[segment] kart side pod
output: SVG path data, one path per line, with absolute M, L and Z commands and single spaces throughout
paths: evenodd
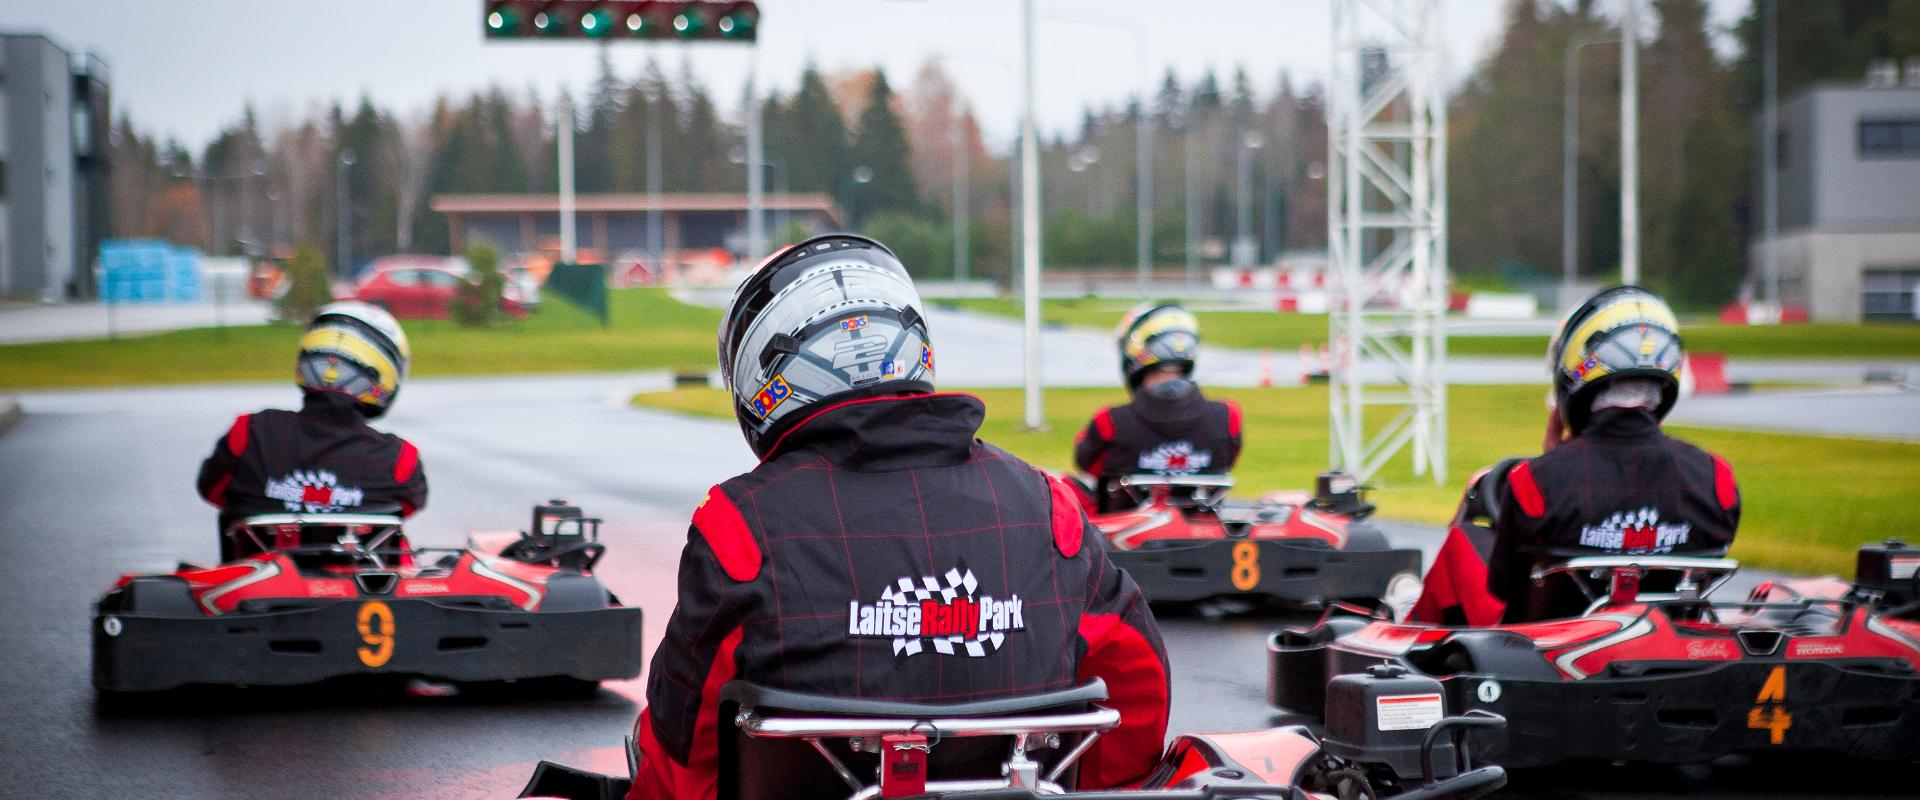
M 1465 773 L 1472 768 L 1463 734 L 1469 728 L 1495 728 L 1505 726 L 1503 717 L 1479 711 L 1456 717 L 1446 716 L 1444 689 L 1437 679 L 1411 673 L 1396 663 L 1370 666 L 1365 673 L 1340 675 L 1327 682 L 1323 747 L 1330 754 L 1353 762 L 1382 765 L 1405 783 L 1417 778 L 1426 783 Z

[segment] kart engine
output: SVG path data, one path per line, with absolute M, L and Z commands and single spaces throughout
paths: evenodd
M 1920 549 L 1899 540 L 1891 539 L 1883 543 L 1862 545 L 1858 551 L 1855 582 L 1859 589 L 1879 594 L 1885 607 L 1894 608 L 1908 608 L 1920 603 Z

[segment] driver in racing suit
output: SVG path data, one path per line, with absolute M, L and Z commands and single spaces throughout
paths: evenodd
M 392 405 L 406 374 L 410 352 L 405 334 L 391 315 L 374 305 L 342 301 L 322 308 L 301 336 L 295 377 L 305 396 L 300 411 L 267 410 L 239 416 L 202 464 L 196 484 L 200 496 L 220 509 L 221 561 L 245 555 L 224 532 L 232 521 L 250 515 L 296 512 L 311 513 L 374 511 L 411 515 L 427 503 L 427 481 L 416 447 L 400 437 L 373 429 L 366 421 L 383 415 Z
M 1675 317 L 1659 297 L 1639 287 L 1621 286 L 1599 293 L 1573 312 L 1562 325 L 1548 352 L 1555 387 L 1542 456 L 1505 461 L 1474 476 L 1412 613 L 1414 619 L 1428 623 L 1485 625 L 1550 616 L 1545 596 L 1529 597 L 1530 573 L 1536 561 L 1583 550 L 1598 554 L 1675 553 L 1721 554 L 1732 544 L 1741 512 L 1740 492 L 1726 460 L 1662 432 L 1660 424 L 1678 398 L 1684 354 Z M 1489 519 L 1490 531 L 1473 521 Z
M 1207 400 L 1191 378 L 1198 346 L 1198 322 L 1191 313 L 1174 304 L 1144 304 L 1128 314 L 1117 328 L 1122 375 L 1132 396 L 1131 403 L 1101 409 L 1076 437 L 1074 455 L 1076 466 L 1093 480 L 1091 511 L 1110 511 L 1121 499 L 1112 490 L 1114 480 L 1129 475 L 1146 474 L 1168 476 L 1229 473 L 1242 448 L 1240 408 L 1230 401 Z
M 974 701 L 1068 688 L 1098 676 L 1123 719 L 1081 762 L 1082 785 L 1119 786 L 1142 779 L 1160 752 L 1169 706 L 1168 658 L 1138 586 L 1109 562 L 1077 503 L 1062 482 L 975 437 L 985 411 L 976 397 L 933 391 L 934 354 L 916 290 L 896 257 L 878 242 L 845 233 L 813 238 L 775 254 L 737 289 L 720 328 L 719 363 L 745 437 L 760 465 L 711 489 L 695 511 L 678 572 L 679 599 L 650 668 L 646 706 L 635 725 L 642 762 L 630 799 L 714 798 L 718 779 L 718 692 L 728 680 L 741 679 L 780 689 L 867 699 L 922 702 Z

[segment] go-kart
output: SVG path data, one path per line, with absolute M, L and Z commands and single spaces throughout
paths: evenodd
M 1268 494 L 1252 505 L 1225 502 L 1234 480 L 1226 475 L 1120 476 L 1105 486 L 1107 511 L 1090 514 L 1090 520 L 1103 532 L 1109 560 L 1126 570 L 1152 602 L 1183 603 L 1218 597 L 1266 598 L 1292 605 L 1318 605 L 1340 600 L 1368 604 L 1384 598 L 1410 605 L 1420 592 L 1420 551 L 1392 548 L 1381 531 L 1364 521 L 1373 511 L 1350 476 L 1327 472 L 1319 477 L 1315 495 L 1299 492 Z
M 1500 766 L 1473 766 L 1468 733 L 1500 726 L 1499 717 L 1484 713 L 1448 718 L 1440 717 L 1434 681 L 1384 671 L 1347 680 L 1341 698 L 1348 725 L 1330 725 L 1324 740 L 1299 725 L 1251 732 L 1176 736 L 1141 786 L 1122 791 L 1078 790 L 1076 764 L 1102 734 L 1118 725 L 1120 713 L 1099 705 L 1108 695 L 1099 679 L 1069 690 L 1020 697 L 938 705 L 835 698 L 770 689 L 735 680 L 723 687 L 718 706 L 719 755 L 717 796 L 721 800 L 924 798 L 994 800 L 1056 796 L 1147 800 L 1397 798 L 1404 800 L 1465 800 L 1497 791 L 1507 780 Z M 520 797 L 613 800 L 624 797 L 633 781 L 541 762 Z M 1394 710 L 1390 719 L 1375 711 L 1376 704 L 1435 697 L 1415 714 Z M 637 774 L 638 757 L 629 741 L 629 770 Z
M 1670 763 L 1705 762 L 1734 752 L 1825 751 L 1867 760 L 1920 761 L 1920 550 L 1894 542 L 1862 547 L 1853 584 L 1832 577 L 1762 582 L 1745 601 L 1723 602 L 1711 597 L 1738 569 L 1730 558 L 1669 555 L 1585 555 L 1549 550 L 1530 554 L 1531 592 L 1522 609 L 1562 609 L 1521 622 L 1478 627 L 1454 627 L 1399 623 L 1333 609 L 1312 627 L 1283 629 L 1270 639 L 1269 700 L 1276 707 L 1312 718 L 1332 711 L 1326 683 L 1385 662 L 1438 680 L 1448 710 L 1494 712 L 1510 720 L 1506 730 L 1488 735 L 1481 756 L 1513 769 L 1579 759 Z
M 95 604 L 93 618 L 93 683 L 103 697 L 197 685 L 300 685 L 344 675 L 389 673 L 461 682 L 547 678 L 585 683 L 637 677 L 641 669 L 642 610 L 621 605 L 591 572 L 606 548 L 597 537 L 601 521 L 559 500 L 535 508 L 530 532 L 475 533 L 464 548 L 413 547 L 405 540 L 400 517 L 386 514 L 274 514 L 239 518 L 226 527 L 227 551 L 240 554 L 218 567 L 181 566 L 171 574 L 125 575 Z

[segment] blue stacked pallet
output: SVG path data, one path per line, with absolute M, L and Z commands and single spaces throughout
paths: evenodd
M 102 299 L 109 303 L 144 304 L 179 302 L 197 302 L 202 298 L 199 274 L 199 253 L 193 249 L 177 247 L 166 241 L 157 239 L 111 240 L 101 243 L 99 258 Z

